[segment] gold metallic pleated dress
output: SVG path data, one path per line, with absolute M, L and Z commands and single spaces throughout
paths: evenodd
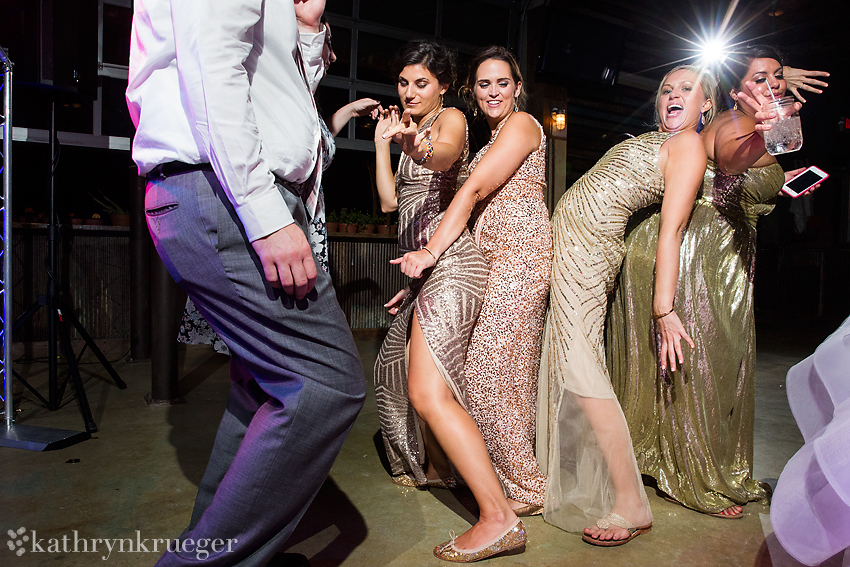
M 605 516 L 613 508 L 615 496 L 607 463 L 614 462 L 633 470 L 634 487 L 643 500 L 647 516 L 651 515 L 631 448 L 627 426 L 612 387 L 605 360 L 603 333 L 609 295 L 615 283 L 625 252 L 624 233 L 630 214 L 662 199 L 664 180 L 657 164 L 660 147 L 673 133 L 649 132 L 622 142 L 611 149 L 565 193 L 553 213 L 554 253 L 550 299 L 544 335 L 538 396 L 538 456 L 549 480 L 543 514 L 546 521 L 569 531 L 578 531 Z M 608 401 L 605 428 L 610 433 L 605 440 L 598 439 L 581 409 L 586 398 Z
M 537 506 L 543 505 L 546 483 L 535 456 L 535 428 L 537 384 L 543 325 L 549 291 L 552 257 L 552 232 L 548 211 L 544 202 L 546 141 L 541 127 L 541 142 L 503 185 L 480 203 L 476 210 L 475 239 L 490 267 L 483 305 L 470 340 L 466 368 L 468 410 L 481 431 L 495 469 L 508 497 L 520 502 Z M 487 145 L 480 150 L 470 165 L 471 172 L 487 152 L 501 131 L 501 125 Z
M 739 176 L 726 176 L 709 161 L 701 194 L 697 201 L 682 242 L 679 279 L 675 302 L 677 313 L 696 345 L 693 350 L 683 343 L 685 361 L 680 372 L 671 373 L 660 370 L 652 309 L 653 274 L 660 214 L 651 210 L 640 213 L 641 221 L 630 223 L 626 258 L 608 318 L 607 349 L 612 380 L 629 425 L 640 471 L 657 479 L 658 488 L 692 509 L 715 514 L 729 507 L 765 498 L 765 492 L 752 477 L 755 369 L 755 339 L 752 284 L 756 245 L 755 225 L 758 215 L 768 213 L 785 177 L 779 165 L 751 169 Z
M 419 485 L 426 483 L 424 469 L 425 455 L 417 416 L 408 399 L 407 374 L 407 344 L 411 318 L 415 312 L 436 366 L 459 403 L 465 408 L 466 394 L 464 364 L 469 338 L 480 309 L 488 272 L 487 263 L 475 245 L 469 230 L 465 229 L 463 233 L 440 257 L 436 265 L 410 284 L 411 293 L 401 306 L 383 343 L 375 364 L 374 377 L 380 424 L 385 447 L 393 475 L 411 474 Z M 400 159 L 396 179 L 399 208 L 399 255 L 412 251 L 421 250 L 432 236 L 459 186 L 467 178 L 468 145 L 467 141 L 462 154 L 448 171 L 436 172 L 414 163 L 410 157 L 403 154 Z M 420 125 L 420 131 L 431 126 L 436 116 Z

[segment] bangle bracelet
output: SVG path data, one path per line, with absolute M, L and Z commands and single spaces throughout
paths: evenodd
M 653 313 L 654 318 L 659 319 L 665 317 L 671 313 L 675 310 L 675 306 L 674 305 L 671 309 L 666 312 L 662 314 Z
M 436 263 L 437 260 L 437 256 L 426 246 L 423 246 L 423 248 L 422 249 L 426 251 L 432 256 Z
M 414 159 L 413 161 L 419 165 L 424 165 L 428 159 L 432 157 L 434 153 L 434 149 L 430 139 L 426 138 L 425 137 L 424 141 L 427 145 L 427 150 L 426 148 L 425 153 L 421 159 Z

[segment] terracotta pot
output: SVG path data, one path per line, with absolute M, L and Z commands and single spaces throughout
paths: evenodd
M 347 231 L 348 224 L 346 223 L 340 222 L 338 226 L 338 228 L 339 232 L 344 233 L 348 232 Z
M 326 222 L 326 229 L 328 233 L 334 233 L 339 232 L 339 223 L 337 222 Z
M 88 219 L 85 219 L 84 224 L 87 225 L 103 225 L 104 223 L 104 219 L 100 218 L 92 218 Z
M 363 228 L 363 232 L 367 234 L 375 234 L 376 232 L 376 225 L 372 224 L 365 224 Z
M 389 225 L 378 225 L 377 228 L 377 233 L 386 235 L 389 234 Z
M 112 226 L 123 226 L 130 227 L 130 215 L 123 213 L 114 213 L 109 216 Z
M 347 229 L 346 232 L 350 234 L 354 233 L 356 234 L 359 230 L 359 225 L 357 224 L 352 223 L 347 225 Z
M 398 225 L 396 224 L 392 224 L 394 225 L 390 225 L 390 234 L 397 234 L 398 232 Z
M 72 225 L 81 225 L 84 223 L 84 219 L 80 218 L 71 218 L 70 221 Z

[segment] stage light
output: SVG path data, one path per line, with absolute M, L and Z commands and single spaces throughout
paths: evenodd
M 724 42 L 719 39 L 713 39 L 707 41 L 700 46 L 702 63 L 705 64 L 711 64 L 717 62 L 723 62 L 726 58 L 728 54 Z

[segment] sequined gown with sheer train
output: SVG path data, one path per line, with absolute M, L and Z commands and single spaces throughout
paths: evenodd
M 631 447 L 627 426 L 613 390 L 606 366 L 603 333 L 609 294 L 613 289 L 625 252 L 624 233 L 629 218 L 635 211 L 662 200 L 664 185 L 658 163 L 659 149 L 672 133 L 649 132 L 615 145 L 561 197 L 553 215 L 554 253 L 550 299 L 544 334 L 538 397 L 538 454 L 549 481 L 544 508 L 545 521 L 569 531 L 579 531 L 612 511 L 616 497 L 608 466 L 609 462 L 628 468 L 647 515 L 651 514 Z M 608 437 L 599 439 L 581 409 L 588 397 L 596 404 L 601 399 L 606 410 L 604 429 Z
M 659 215 L 656 209 L 641 212 L 633 222 L 626 240 L 627 253 L 607 322 L 607 353 L 612 380 L 630 429 L 640 472 L 655 478 L 660 489 L 688 507 L 702 512 L 717 513 L 729 507 L 765 498 L 766 492 L 752 476 L 753 452 L 755 368 L 755 335 L 752 286 L 756 246 L 756 219 L 772 210 L 772 203 L 785 179 L 779 164 L 750 169 L 740 176 L 726 176 L 710 160 L 704 179 L 703 187 L 682 240 L 679 278 L 675 301 L 676 309 L 695 345 L 694 350 L 683 344 L 683 370 L 673 373 L 660 370 L 657 354 L 656 326 L 652 314 L 652 288 Z
M 400 307 L 379 352 L 374 371 L 376 397 L 383 440 L 393 475 L 410 474 L 418 484 L 426 484 L 425 469 L 426 458 L 418 418 L 408 399 L 407 374 L 407 341 L 412 316 L 416 315 L 436 367 L 459 403 L 466 409 L 466 385 L 464 366 L 469 338 L 480 309 L 488 274 L 488 265 L 465 228 L 463 233 L 440 257 L 436 265 L 411 283 L 411 293 Z M 399 222 L 399 255 L 422 249 L 432 236 L 459 186 L 467 178 L 468 145 L 467 141 L 462 154 L 450 169 L 444 172 L 435 172 L 417 164 L 406 154 L 401 155 L 396 176 Z M 438 115 L 420 124 L 420 131 L 429 127 Z
M 544 200 L 546 139 L 541 127 L 541 141 L 506 182 L 476 206 L 475 239 L 490 267 L 483 305 L 470 341 L 466 367 L 468 410 L 481 431 L 495 469 L 508 498 L 535 506 L 543 506 L 546 483 L 535 456 L 535 427 L 537 382 L 543 325 L 551 275 L 552 235 L 548 212 Z M 469 165 L 472 172 L 500 134 L 501 125 L 491 139 L 478 153 Z

